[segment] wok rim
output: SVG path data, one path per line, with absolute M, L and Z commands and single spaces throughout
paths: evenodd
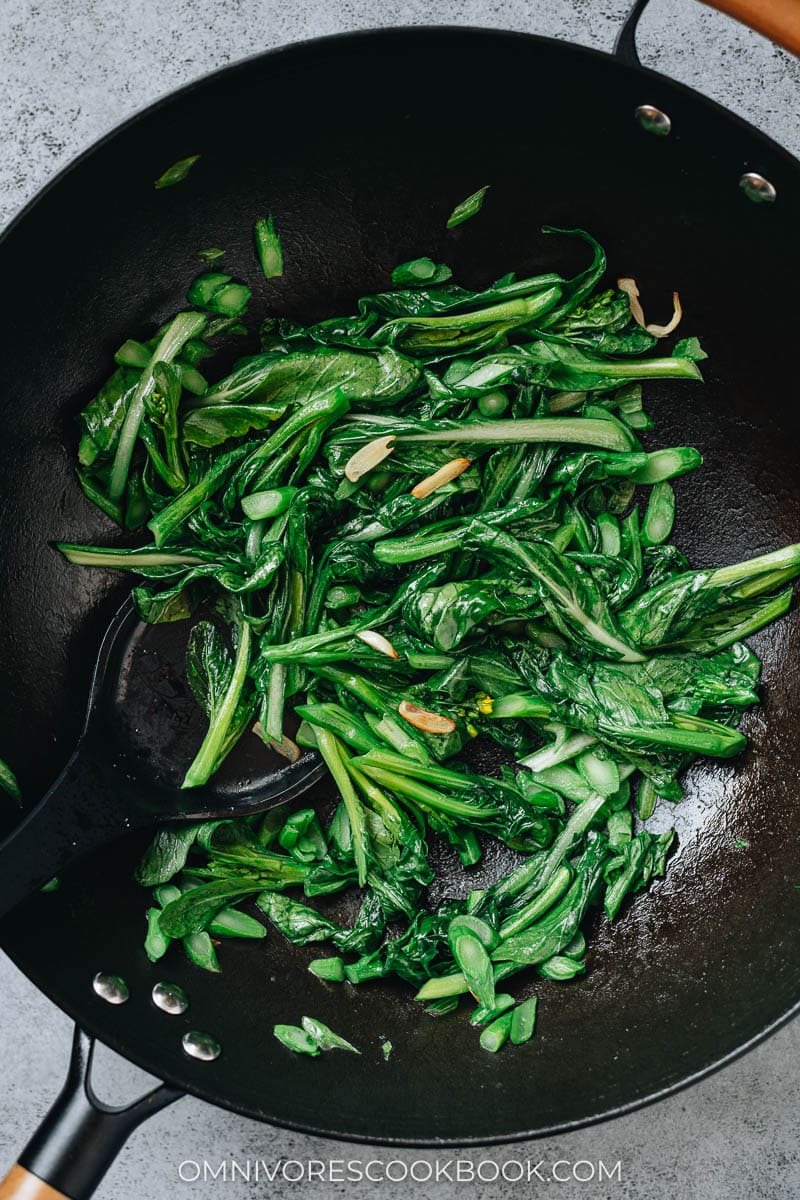
M 386 41 L 411 34 L 444 38 L 449 35 L 523 41 L 573 56 L 577 68 L 582 59 L 604 62 L 607 67 L 669 89 L 728 122 L 733 129 L 760 143 L 790 171 L 800 169 L 800 159 L 750 122 L 690 86 L 644 65 L 626 62 L 613 51 L 600 50 L 563 39 L 518 30 L 472 25 L 420 24 L 348 30 L 284 43 L 246 56 L 205 73 L 161 95 L 126 117 L 69 160 L 15 213 L 0 234 L 0 251 L 45 197 L 111 141 L 180 98 L 279 55 L 304 53 L 317 47 L 334 51 L 343 40 Z M 266 1116 L 213 1093 L 213 1086 L 166 1071 L 127 1048 L 125 1036 L 101 1038 L 94 1032 L 89 1004 L 82 1014 L 55 998 L 55 987 L 21 965 L 19 958 L 6 949 L 0 925 L 0 948 L 20 972 L 53 1004 L 94 1037 L 128 1061 L 189 1096 L 269 1126 L 349 1144 L 435 1150 L 450 1147 L 471 1148 L 510 1144 L 570 1133 L 632 1113 L 674 1095 L 707 1078 L 744 1056 L 800 1015 L 800 985 L 795 1003 L 739 1046 L 687 1076 L 643 1096 L 590 1115 L 529 1130 L 475 1136 L 418 1138 L 336 1132 L 315 1123 Z M 193 1065 L 187 1057 L 187 1075 Z

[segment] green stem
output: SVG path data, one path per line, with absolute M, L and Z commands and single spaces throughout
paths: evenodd
M 121 431 L 109 480 L 109 495 L 112 500 L 119 500 L 125 491 L 132 457 L 144 410 L 144 397 L 153 384 L 153 367 L 156 362 L 171 362 L 186 342 L 200 333 L 206 324 L 206 318 L 199 313 L 185 312 L 176 315 L 167 327 L 154 350 L 148 366 L 144 369 L 131 400 Z
M 493 703 L 492 710 L 490 716 L 497 719 L 514 718 L 541 719 L 554 716 L 552 705 L 536 695 L 512 694 L 503 697 Z
M 613 421 L 585 418 L 540 418 L 536 419 L 501 420 L 485 422 L 463 422 L 444 428 L 418 434 L 399 434 L 396 439 L 397 443 L 487 443 L 494 444 L 530 442 L 550 442 L 568 444 L 589 445 L 612 451 L 630 452 L 632 441 Z
M 306 720 L 314 727 L 328 730 L 357 751 L 366 752 L 380 744 L 367 726 L 338 705 L 333 703 L 295 705 L 297 715 Z
M 519 911 L 511 915 L 501 926 L 499 932 L 501 941 L 520 932 L 535 921 L 563 896 L 572 882 L 573 872 L 567 865 L 561 865 L 553 875 L 546 887 L 539 891 L 535 897 Z
M 216 767 L 219 756 L 235 713 L 246 677 L 249 661 L 251 638 L 250 627 L 245 620 L 238 623 L 238 643 L 231 678 L 219 709 L 213 717 L 205 738 L 182 783 L 182 788 L 196 787 L 206 783 Z
M 487 806 L 476 806 L 454 798 L 446 796 L 423 785 L 413 778 L 389 772 L 370 764 L 366 756 L 356 760 L 357 767 L 389 790 L 421 805 L 463 820 L 478 822 L 498 816 L 499 809 Z
M 469 993 L 469 986 L 462 972 L 455 972 L 450 974 L 429 979 L 422 986 L 415 996 L 415 1000 L 426 1001 L 461 995 Z M 494 966 L 493 971 L 495 984 L 524 969 L 524 965 L 510 962 L 502 962 Z
M 551 309 L 562 296 L 561 287 L 553 286 L 534 295 L 523 298 L 506 300 L 479 310 L 466 313 L 427 317 L 398 317 L 386 323 L 377 333 L 380 334 L 397 325 L 412 328 L 457 329 L 486 325 L 497 322 L 512 322 L 516 324 L 538 317 Z
M 287 667 L 281 663 L 273 663 L 270 669 L 269 678 L 267 710 L 264 728 L 269 738 L 280 742 L 283 736 L 283 717 Z
M 537 893 L 542 891 L 550 882 L 575 844 L 588 828 L 606 802 L 606 797 L 599 794 L 593 794 L 575 809 L 548 852 L 547 859 L 538 880 Z
M 226 481 L 231 470 L 238 465 L 249 450 L 249 446 L 239 446 L 218 458 L 214 464 L 198 482 L 183 492 L 148 522 L 148 527 L 151 531 L 158 546 L 163 545 L 171 535 L 192 513 L 201 504 L 212 496 Z
M 704 587 L 729 587 L 733 584 L 742 583 L 764 572 L 780 571 L 783 575 L 783 581 L 793 578 L 800 573 L 800 543 L 794 543 L 771 553 L 712 571 L 704 583 Z M 750 591 L 749 595 L 758 594 Z
M 72 564 L 134 570 L 185 565 L 197 565 L 209 560 L 192 554 L 178 553 L 147 548 L 128 551 L 108 548 L 83 546 L 58 542 L 57 547 Z
M 355 789 L 346 765 L 347 759 L 336 737 L 322 726 L 316 726 L 315 731 L 318 748 L 336 784 L 342 798 L 350 822 L 353 849 L 358 875 L 359 886 L 364 887 L 367 880 L 368 839 L 364 811 Z

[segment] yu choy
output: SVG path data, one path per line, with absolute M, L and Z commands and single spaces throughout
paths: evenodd
M 599 907 L 614 922 L 628 899 L 663 874 L 675 834 L 647 827 L 656 805 L 682 799 L 681 772 L 698 757 L 731 758 L 745 747 L 739 717 L 758 700 L 760 663 L 745 639 L 787 612 L 800 566 L 800 545 L 790 545 L 729 566 L 692 565 L 672 540 L 677 480 L 702 465 L 698 447 L 647 448 L 652 421 L 642 403 L 650 379 L 696 404 L 704 354 L 695 336 L 662 347 L 682 314 L 678 297 L 670 326 L 645 325 L 633 280 L 608 287 L 603 247 L 584 231 L 546 230 L 585 245 L 588 263 L 578 276 L 509 274 L 475 291 L 455 283 L 450 268 L 426 256 L 399 264 L 383 291 L 361 297 L 354 312 L 307 325 L 271 316 L 230 371 L 215 366 L 245 334 L 250 288 L 226 274 L 204 274 L 190 286 L 186 308 L 149 336 L 121 346 L 114 370 L 81 415 L 78 477 L 89 498 L 135 538 L 105 546 L 60 545 L 74 564 L 129 571 L 142 620 L 187 622 L 187 679 L 209 721 L 206 738 L 185 774 L 184 787 L 204 785 L 241 738 L 262 738 L 265 753 L 322 755 L 338 800 L 329 819 L 312 807 L 158 832 L 138 870 L 141 884 L 156 891 L 148 917 L 148 954 L 160 958 L 178 940 L 199 967 L 219 969 L 212 937 L 263 938 L 265 920 L 296 946 L 320 945 L 309 970 L 326 986 L 399 975 L 433 1014 L 447 1012 L 471 994 L 484 1049 L 523 1044 L 535 1033 L 536 997 L 516 1005 L 505 984 L 517 972 L 564 984 L 585 971 L 587 913 Z M 429 904 L 432 841 L 447 842 L 466 873 L 457 897 Z M 266 286 L 285 266 L 272 218 L 259 221 L 254 237 Z M 506 874 L 471 892 L 467 876 L 492 842 L 501 844 Z M 352 889 L 361 897 L 356 920 L 340 921 L 327 898 Z M 471 746 L 494 742 L 495 774 L 474 770 Z M 455 210 L 451 226 L 478 213 L 483 191 Z

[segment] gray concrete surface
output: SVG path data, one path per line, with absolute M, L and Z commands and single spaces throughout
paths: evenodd
M 800 1102 L 800 1025 L 794 1024 L 726 1071 L 650 1109 L 595 1128 L 543 1142 L 460 1156 L 476 1165 L 483 1159 L 507 1164 L 509 1178 L 518 1172 L 515 1161 L 538 1163 L 545 1178 L 557 1162 L 584 1163 L 569 1182 L 492 1182 L 492 1163 L 481 1167 L 484 1182 L 308 1182 L 180 1181 L 180 1163 L 262 1160 L 269 1166 L 279 1161 L 378 1158 L 384 1168 L 395 1158 L 422 1181 L 438 1156 L 421 1152 L 375 1153 L 264 1127 L 194 1101 L 183 1101 L 139 1130 L 98 1193 L 104 1200 L 179 1195 L 236 1200 L 255 1195 L 331 1198 L 351 1189 L 359 1195 L 376 1187 L 387 1200 L 413 1195 L 449 1198 L 457 1193 L 493 1200 L 501 1195 L 555 1193 L 566 1200 L 602 1197 L 699 1200 L 794 1200 L 800 1193 L 796 1116 Z M 5 223 L 60 167 L 118 122 L 158 96 L 203 73 L 261 49 L 323 33 L 404 23 L 485 25 L 527 30 L 609 49 L 629 0 L 383 0 L 298 0 L 170 0 L 3 0 L 0 10 L 0 146 L 0 223 Z M 800 153 L 800 63 L 724 17 L 689 0 L 654 0 L 640 30 L 643 61 L 701 90 L 758 125 L 794 153 Z M 0 1164 L 10 1162 L 60 1086 L 70 1040 L 70 1023 L 3 958 L 0 962 L 2 1092 L 0 1096 Z M 103 1053 L 99 1073 L 101 1094 L 113 1101 L 132 1095 L 143 1078 L 133 1069 Z M 555 1175 L 572 1175 L 570 1166 L 555 1167 Z

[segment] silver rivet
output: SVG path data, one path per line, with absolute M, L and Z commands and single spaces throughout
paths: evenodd
M 755 172 L 747 172 L 741 176 L 738 184 L 749 200 L 757 204 L 772 203 L 776 200 L 777 192 L 773 184 L 763 176 Z
M 637 107 L 635 111 L 635 116 L 639 124 L 647 132 L 659 136 L 667 136 L 671 129 L 671 121 L 668 115 L 653 105 L 644 104 Z
M 213 1061 L 221 1054 L 221 1046 L 214 1038 L 207 1034 L 197 1031 L 188 1031 L 182 1038 L 183 1051 L 189 1056 L 204 1061 Z
M 154 1005 L 163 1011 L 171 1015 L 181 1015 L 188 1009 L 188 999 L 184 990 L 178 985 L 165 982 L 158 982 L 153 987 L 151 997 Z
M 92 983 L 93 989 L 97 996 L 111 1004 L 118 1005 L 126 1002 L 129 998 L 129 988 L 121 977 L 100 972 L 95 975 Z

